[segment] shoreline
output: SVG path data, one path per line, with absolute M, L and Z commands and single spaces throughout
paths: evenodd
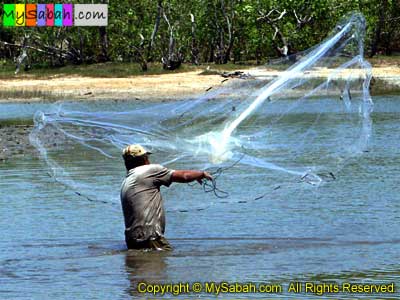
M 201 75 L 202 70 L 163 74 L 104 78 L 74 75 L 69 75 L 61 77 L 57 76 L 53 76 L 49 78 L 16 78 L 0 79 L 0 103 L 11 102 L 53 102 L 63 100 L 85 101 L 112 100 L 131 101 L 140 100 L 151 101 L 170 100 L 188 97 L 192 97 L 204 93 L 208 89 L 217 87 L 224 78 L 219 75 Z
M 0 104 L 13 103 L 50 103 L 62 100 L 73 101 L 156 101 L 176 100 L 201 95 L 211 89 L 215 89 L 234 81 L 253 80 L 251 79 L 225 78 L 221 76 L 222 71 L 200 70 L 164 74 L 135 76 L 112 78 L 101 78 L 72 75 L 62 77 L 58 76 L 47 78 L 35 78 L 29 77 L 0 79 Z M 4 162 L 29 155 L 37 156 L 36 149 L 30 144 L 28 135 L 33 127 L 32 120 L 29 118 L 29 123 L 3 118 L 0 123 L 0 162 Z M 372 68 L 371 95 L 383 94 L 395 94 L 400 95 L 400 68 L 396 66 L 383 66 Z M 271 80 L 286 72 L 262 68 L 245 69 L 239 69 L 245 74 L 250 74 L 252 78 L 267 80 Z M 310 72 L 300 73 L 295 76 L 309 79 L 318 78 L 328 78 L 332 70 L 326 69 L 317 69 Z M 360 71 L 347 69 L 334 75 L 338 80 L 350 77 L 356 79 L 360 78 Z M 11 97 L 4 97 L 7 93 Z
M 132 101 L 136 100 L 153 101 L 169 100 L 192 97 L 205 93 L 209 90 L 217 88 L 235 80 L 247 80 L 249 79 L 225 78 L 219 75 L 223 72 L 213 71 L 208 72 L 200 69 L 195 71 L 178 72 L 165 74 L 132 76 L 113 78 L 103 78 L 73 75 L 61 77 L 55 75 L 48 78 L 32 78 L 28 77 L 0 79 L 0 103 L 21 102 L 53 102 L 61 100 L 91 101 L 102 100 L 111 100 Z M 372 68 L 372 77 L 371 94 L 400 93 L 400 66 L 381 66 Z M 274 79 L 285 72 L 265 68 L 243 69 L 237 69 L 257 79 Z M 328 78 L 332 70 L 326 69 L 317 69 L 310 72 L 302 73 L 298 75 L 310 78 Z M 345 70 L 344 72 L 336 74 L 337 78 L 358 77 L 359 72 L 355 70 Z

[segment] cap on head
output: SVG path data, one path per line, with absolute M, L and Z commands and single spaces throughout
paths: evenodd
M 123 151 L 123 156 L 125 157 L 129 156 L 136 157 L 140 157 L 140 156 L 152 154 L 152 153 L 148 151 L 143 147 L 140 145 L 136 144 L 134 145 L 130 145 L 124 148 Z

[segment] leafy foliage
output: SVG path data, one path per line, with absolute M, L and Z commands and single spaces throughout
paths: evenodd
M 173 0 L 109 1 L 103 0 L 98 3 L 109 3 L 109 24 L 106 28 L 90 27 L 42 27 L 28 28 L 0 27 L 0 58 L 14 62 L 21 52 L 23 40 L 27 38 L 29 64 L 35 66 L 62 66 L 68 64 L 77 64 L 109 61 L 124 62 L 158 62 L 172 52 L 184 62 L 215 62 L 220 63 L 250 61 L 262 63 L 282 54 L 283 42 L 287 42 L 290 54 L 304 50 L 321 41 L 330 31 L 342 16 L 354 11 L 360 11 L 365 15 L 367 22 L 367 33 L 366 40 L 367 52 L 373 55 L 381 53 L 390 54 L 400 50 L 400 2 L 396 0 L 278 0 L 191 0 L 183 1 Z M 271 12 L 269 18 L 275 20 L 269 23 L 261 18 Z M 73 0 L 73 4 L 89 2 L 82 0 Z M 157 11 L 160 4 L 162 8 L 162 15 Z M 158 17 L 160 26 L 155 26 Z M 151 35 L 155 33 L 153 42 Z M 68 3 L 72 1 L 58 1 Z

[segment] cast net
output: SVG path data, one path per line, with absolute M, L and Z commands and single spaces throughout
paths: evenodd
M 232 79 L 202 95 L 186 99 L 162 102 L 148 102 L 132 101 L 114 105 L 110 102 L 82 103 L 70 102 L 56 103 L 50 110 L 37 112 L 35 116 L 35 127 L 30 136 L 31 143 L 36 147 L 49 168 L 49 173 L 54 179 L 89 199 L 104 199 L 118 203 L 119 186 L 125 172 L 121 155 L 122 148 L 129 144 L 140 144 L 153 152 L 152 161 L 174 169 L 203 169 L 211 171 L 219 181 L 204 188 L 224 197 L 229 195 L 223 183 L 235 181 L 240 185 L 240 177 L 259 172 L 260 185 L 271 185 L 287 182 L 316 185 L 336 179 L 348 161 L 357 157 L 366 150 L 371 133 L 372 125 L 370 116 L 373 104 L 369 92 L 371 68 L 363 55 L 364 18 L 358 14 L 353 14 L 337 26 L 326 40 L 309 50 L 274 64 L 250 70 L 248 79 Z M 270 67 L 282 69 L 278 76 L 271 76 Z

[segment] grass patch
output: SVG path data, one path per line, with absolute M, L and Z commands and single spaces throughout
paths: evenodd
M 0 99 L 33 99 L 31 98 L 38 99 L 55 100 L 59 98 L 55 95 L 51 93 L 45 92 L 38 90 L 25 90 L 21 89 L 23 90 L 0 90 Z
M 0 70 L 0 78 L 6 79 L 9 78 L 28 78 L 33 79 L 38 78 L 38 79 L 59 77 L 74 76 L 109 78 L 113 78 L 133 76 L 161 74 L 171 72 L 183 72 L 188 70 L 184 67 L 175 71 L 167 71 L 163 70 L 160 64 L 149 65 L 149 72 L 142 72 L 139 64 L 133 63 L 109 63 L 104 63 L 85 65 L 86 64 L 78 65 L 69 65 L 62 67 L 53 68 L 44 66 L 34 66 L 31 70 L 25 71 L 21 70 L 18 75 L 14 75 L 15 70 L 13 65 L 4 65 Z
M 123 78 L 131 76 L 156 75 L 162 74 L 181 73 L 185 72 L 205 70 L 208 68 L 216 72 L 230 71 L 240 69 L 247 69 L 253 67 L 253 65 L 238 65 L 230 63 L 225 65 L 209 64 L 198 65 L 184 64 L 178 69 L 171 71 L 163 69 L 161 63 L 149 63 L 149 69 L 145 72 L 142 71 L 139 64 L 133 63 L 106 62 L 108 63 L 102 63 L 86 65 L 69 65 L 62 67 L 53 68 L 44 66 L 34 66 L 31 70 L 27 71 L 22 70 L 16 75 L 14 74 L 15 70 L 15 66 L 11 64 L 4 64 L 0 66 L 0 79 L 21 79 L 25 78 L 34 79 L 41 79 L 70 76 L 77 76 L 105 78 Z
M 400 86 L 391 83 L 382 79 L 377 78 L 373 78 L 371 82 L 370 88 L 370 92 L 372 96 L 383 95 L 399 95 L 400 93 Z
M 32 118 L 28 118 L 30 119 L 0 119 L 0 128 L 8 126 L 33 126 L 34 124 L 34 122 Z
M 15 65 L 9 62 L 0 61 L 0 79 L 48 79 L 60 77 L 75 76 L 79 76 L 99 78 L 124 78 L 132 76 L 155 75 L 187 72 L 194 71 L 200 71 L 202 75 L 218 75 L 223 72 L 227 71 L 244 70 L 256 67 L 254 61 L 223 64 L 206 63 L 201 65 L 183 64 L 179 69 L 172 71 L 164 70 L 161 63 L 148 63 L 148 71 L 144 72 L 140 69 L 140 64 L 136 63 L 111 62 L 94 64 L 70 65 L 62 67 L 49 67 L 45 65 L 34 65 L 31 70 L 25 71 L 22 68 L 19 74 L 15 75 Z M 400 55 L 394 55 L 392 56 L 376 56 L 372 58 L 366 58 L 374 67 L 391 66 L 400 66 Z M 263 65 L 270 69 L 282 71 L 287 69 L 293 62 L 285 61 L 282 59 L 271 60 L 272 63 Z
M 370 62 L 373 67 L 377 67 L 396 66 L 400 67 L 400 55 L 385 56 L 381 55 L 377 55 L 372 58 L 370 58 L 366 57 L 366 60 Z

